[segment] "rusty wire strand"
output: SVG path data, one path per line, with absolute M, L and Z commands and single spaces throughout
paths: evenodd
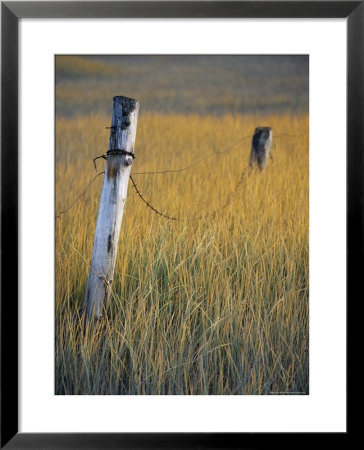
M 78 195 L 74 201 L 66 208 L 58 213 L 55 218 L 55 219 L 59 219 L 61 215 L 69 211 L 85 194 L 97 178 L 101 175 L 105 173 L 104 171 L 99 173 L 95 176 L 93 178 L 89 183 L 86 188 L 82 191 L 80 195 Z
M 162 213 L 152 206 L 142 195 L 140 191 L 139 191 L 135 182 L 131 175 L 130 174 L 130 178 L 132 182 L 134 188 L 137 194 L 140 198 L 147 206 L 148 207 L 157 214 L 165 218 L 176 221 L 180 221 L 184 219 L 179 219 Z

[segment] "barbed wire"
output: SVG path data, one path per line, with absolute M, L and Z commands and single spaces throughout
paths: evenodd
M 239 143 L 245 139 L 252 136 L 244 136 L 221 152 L 215 152 L 205 155 L 196 162 L 190 165 L 180 169 L 167 170 L 163 171 L 151 172 L 137 172 L 132 174 L 134 175 L 159 174 L 164 173 L 177 172 L 181 172 L 189 169 L 197 165 L 207 158 L 213 155 L 218 155 L 223 154 L 230 150 Z M 104 171 L 97 174 L 91 181 L 84 190 L 68 207 L 61 211 L 56 215 L 56 219 L 59 219 L 61 215 L 70 210 L 83 196 L 91 186 L 98 176 L 105 172 Z M 147 200 L 143 198 L 135 183 L 133 179 L 132 180 L 134 189 L 141 199 L 154 211 L 161 216 L 173 220 L 180 220 L 166 215 L 160 212 L 150 204 Z M 103 154 L 92 159 L 95 170 L 97 170 L 96 161 L 98 159 L 102 159 L 106 160 L 108 154 Z
M 56 215 L 55 219 L 59 219 L 61 215 L 69 211 L 85 194 L 97 178 L 106 172 L 102 171 L 95 176 L 93 178 L 89 183 L 87 186 L 68 207 L 61 211 Z
M 243 171 L 239 179 L 234 188 L 231 192 L 228 198 L 221 208 L 215 210 L 209 214 L 203 215 L 198 216 L 193 218 L 189 218 L 188 220 L 192 221 L 199 220 L 203 218 L 210 216 L 214 217 L 218 213 L 222 211 L 227 208 L 238 191 L 245 178 L 250 166 L 248 165 Z M 195 163 L 192 164 L 181 169 L 170 170 L 151 172 L 141 172 L 133 173 L 133 175 L 142 175 L 159 174 L 175 172 L 181 172 L 199 164 L 204 159 L 210 156 L 218 154 L 224 154 L 226 153 L 239 143 L 248 137 L 251 138 L 251 136 L 246 136 L 241 138 L 236 142 L 223 151 L 208 154 L 203 157 Z M 130 176 L 135 190 L 138 195 L 143 202 L 155 213 L 167 219 L 177 221 L 183 221 L 187 219 L 180 218 L 176 218 L 163 213 L 153 206 L 152 206 L 150 202 L 143 197 L 140 191 L 139 191 L 133 178 Z M 307 131 L 297 135 L 290 135 L 286 133 L 275 136 L 275 138 L 284 137 L 300 137 L 308 133 Z M 272 154 L 269 155 L 273 162 Z
M 249 164 L 243 171 L 239 179 L 234 188 L 230 193 L 228 198 L 221 208 L 216 209 L 210 213 L 193 217 L 182 218 L 178 218 L 170 216 L 161 212 L 154 207 L 148 200 L 146 200 L 138 189 L 134 180 L 131 175 L 130 178 L 134 188 L 136 192 L 141 199 L 147 206 L 149 208 L 155 213 L 167 219 L 178 221 L 192 221 L 201 220 L 202 218 L 206 218 L 210 216 L 213 217 L 218 213 L 222 211 L 228 207 L 231 202 L 233 197 L 238 191 L 245 177 L 247 172 L 250 168 Z
M 212 152 L 201 157 L 198 161 L 180 169 L 173 169 L 158 171 L 135 172 L 132 176 L 139 175 L 149 175 L 171 173 L 177 173 L 193 168 L 209 157 L 221 155 L 228 153 L 233 148 L 246 139 L 253 137 L 250 135 L 248 136 L 244 136 L 232 144 L 227 147 L 222 151 L 216 152 Z M 178 218 L 163 213 L 153 206 L 149 201 L 144 198 L 131 175 L 129 175 L 136 193 L 143 202 L 156 214 L 167 219 L 175 221 L 182 221 L 186 219 Z M 86 187 L 67 208 L 61 211 L 56 215 L 55 219 L 59 219 L 61 215 L 69 211 L 85 194 L 99 176 L 105 173 L 105 170 L 97 174 L 89 183 Z M 244 179 L 249 166 L 243 170 L 242 174 L 224 205 L 210 214 L 210 215 L 214 215 L 218 212 L 226 208 L 230 203 L 233 196 L 238 190 Z M 301 137 L 309 132 L 306 131 L 297 135 L 291 135 L 287 133 L 283 133 L 274 136 L 274 138 L 287 137 Z M 104 154 L 93 159 L 93 163 L 96 171 L 97 169 L 95 161 L 100 158 L 106 159 L 107 154 Z M 188 220 L 197 220 L 203 217 L 208 217 L 208 215 L 200 216 Z
M 179 219 L 162 213 L 159 211 L 148 202 L 142 195 L 140 191 L 139 191 L 135 182 L 131 175 L 129 176 L 132 182 L 134 188 L 137 194 L 140 198 L 147 206 L 148 207 L 157 214 L 163 217 L 171 220 L 178 221 L 182 220 L 184 219 Z
M 299 134 L 293 135 L 286 133 L 282 133 L 278 135 L 273 135 L 273 138 L 286 137 L 295 137 L 293 138 L 301 137 L 308 134 L 308 130 L 305 131 Z

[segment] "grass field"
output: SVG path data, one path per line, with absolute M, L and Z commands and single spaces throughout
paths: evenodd
M 159 175 L 135 175 L 134 179 L 145 198 L 160 211 L 183 220 L 173 221 L 159 217 L 138 198 L 130 184 L 122 225 L 112 292 L 103 326 L 97 334 L 83 336 L 80 318 L 91 256 L 102 181 L 101 175 L 73 208 L 56 220 L 56 297 L 55 394 L 244 394 L 308 393 L 308 140 L 308 114 L 276 113 L 262 116 L 249 114 L 179 114 L 173 111 L 163 114 L 142 110 L 139 116 L 133 173 L 184 167 L 211 153 L 201 163 L 184 172 Z M 103 114 L 87 115 L 78 113 L 70 117 L 58 115 L 56 121 L 56 213 L 72 203 L 96 173 L 91 159 L 107 151 L 109 118 Z M 248 163 L 252 135 L 256 126 L 271 126 L 273 130 L 272 160 L 265 172 L 247 171 L 239 189 L 234 189 Z M 104 161 L 98 159 L 98 171 L 104 170 Z
M 282 55 L 248 56 L 222 55 L 218 56 L 196 55 L 183 56 L 173 55 L 129 56 L 56 56 L 56 110 L 58 115 L 71 117 L 80 115 L 99 114 L 110 116 L 110 101 L 114 95 L 122 95 L 138 99 L 144 112 L 172 113 L 208 115 L 243 114 L 253 114 L 258 115 L 290 113 L 297 114 L 308 113 L 308 73 L 309 63 L 307 55 Z

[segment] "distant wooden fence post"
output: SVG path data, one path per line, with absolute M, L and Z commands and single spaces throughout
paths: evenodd
M 264 169 L 267 165 L 272 143 L 272 129 L 269 127 L 257 127 L 255 130 L 252 141 L 251 154 L 250 152 L 249 166 L 252 167 L 256 163 L 259 169 Z
M 124 207 L 126 201 L 129 178 L 134 151 L 139 107 L 139 102 L 131 98 L 116 96 L 113 100 L 113 109 L 108 151 L 104 179 L 94 240 L 92 257 L 84 302 L 84 310 L 86 322 L 92 319 L 101 319 L 104 307 L 109 297 L 113 278 L 119 237 Z

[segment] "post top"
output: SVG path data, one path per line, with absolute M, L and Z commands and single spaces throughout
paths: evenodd
M 133 100 L 135 100 L 135 99 L 122 95 L 117 95 L 112 97 L 114 98 L 112 99 L 121 98 Z
M 128 97 L 120 95 L 117 95 L 113 97 L 113 100 L 116 101 L 118 100 L 121 101 L 138 102 L 138 100 Z
M 115 112 L 120 109 L 122 110 L 122 114 L 123 116 L 127 116 L 131 113 L 136 109 L 139 109 L 139 102 L 135 99 L 123 96 L 114 96 L 113 99 L 113 109 Z
M 273 129 L 270 127 L 256 127 L 255 132 L 264 131 L 270 131 Z

